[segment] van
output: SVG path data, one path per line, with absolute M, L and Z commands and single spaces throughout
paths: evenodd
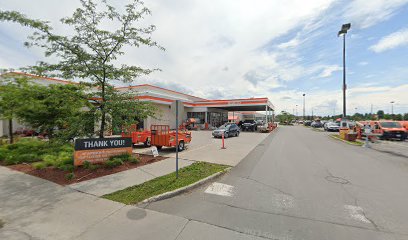
M 374 134 L 378 134 L 380 139 L 400 139 L 398 140 L 404 141 L 407 137 L 407 131 L 399 122 L 395 121 L 371 121 L 370 124 L 372 131 Z
M 403 128 L 404 127 L 408 132 L 408 121 L 399 121 Z

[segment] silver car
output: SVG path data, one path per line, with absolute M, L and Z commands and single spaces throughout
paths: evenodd
M 339 131 L 340 125 L 339 123 L 333 122 L 327 122 L 326 124 L 325 122 L 324 129 L 326 131 Z
M 239 136 L 240 132 L 240 131 L 239 127 L 235 124 L 234 123 L 230 123 L 221 126 L 218 128 L 214 130 L 213 129 L 212 135 L 214 138 L 221 137 L 222 137 L 222 134 L 224 134 L 224 138 L 227 138 L 233 136 Z

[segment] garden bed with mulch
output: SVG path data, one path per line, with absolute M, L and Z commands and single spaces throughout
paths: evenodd
M 150 155 L 138 154 L 133 154 L 139 161 L 136 163 L 129 162 L 125 162 L 121 165 L 111 168 L 100 165 L 95 169 L 91 169 L 83 167 L 84 166 L 76 167 L 73 171 L 73 178 L 68 180 L 67 175 L 72 172 L 68 171 L 64 171 L 54 167 L 48 167 L 40 169 L 34 168 L 32 164 L 25 163 L 7 166 L 8 168 L 22 172 L 27 174 L 45 179 L 56 183 L 62 185 L 67 185 L 88 180 L 112 174 L 124 171 L 166 159 L 166 157 L 158 156 L 159 157 L 154 157 Z

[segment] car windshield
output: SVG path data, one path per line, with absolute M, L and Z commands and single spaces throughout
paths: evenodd
M 245 120 L 244 123 L 253 123 L 255 121 L 251 120 Z
M 219 129 L 227 129 L 231 126 L 229 125 L 223 125 L 218 128 Z
M 380 122 L 380 125 L 384 128 L 401 128 L 401 124 L 397 122 Z

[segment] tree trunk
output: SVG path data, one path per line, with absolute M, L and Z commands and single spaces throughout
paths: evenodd
M 10 144 L 13 144 L 14 143 L 13 130 L 13 119 L 9 119 L 9 140 Z
M 106 113 L 104 108 L 105 98 L 105 85 L 103 82 L 102 87 L 102 94 L 101 92 L 102 102 L 100 108 L 102 116 L 101 117 L 101 123 L 99 135 L 99 138 L 103 138 L 104 137 L 105 125 L 106 117 Z

